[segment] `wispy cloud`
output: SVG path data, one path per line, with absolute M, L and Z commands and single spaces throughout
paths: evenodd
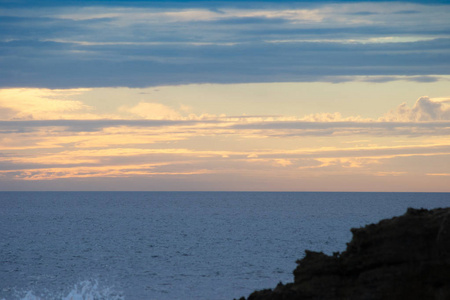
M 150 185 L 155 189 L 260 189 L 381 190 L 387 185 L 393 190 L 448 190 L 448 162 L 450 157 L 450 103 L 447 86 L 450 78 L 450 5 L 444 1 L 373 2 L 293 1 L 224 1 L 104 2 L 46 0 L 42 2 L 21 0 L 0 3 L 0 169 L 0 189 L 5 190 L 20 183 L 32 187 L 54 187 L 57 182 L 70 189 L 75 182 L 82 188 L 88 183 L 115 183 L 114 188 L 132 187 L 138 180 L 144 190 Z
M 17 168 L 11 167 L 0 172 L 4 177 L 19 180 L 48 180 L 66 178 L 108 177 L 186 175 L 202 174 L 229 173 L 234 167 L 238 170 L 252 169 L 256 171 L 286 168 L 286 172 L 302 172 L 307 171 L 322 174 L 338 172 L 360 172 L 376 176 L 399 175 L 409 173 L 405 171 L 382 171 L 387 162 L 394 159 L 411 157 L 417 160 L 429 157 L 450 157 L 450 144 L 444 145 L 392 147 L 383 147 L 335 149 L 319 149 L 288 151 L 200 151 L 185 149 L 160 149 L 146 150 L 138 148 L 127 149 L 70 151 L 36 157 L 7 157 L 0 160 L 16 164 Z M 133 156 L 139 161 L 156 161 L 152 163 L 145 163 L 123 164 L 124 161 L 134 161 Z M 441 176 L 445 173 L 432 173 Z M 163 158 L 165 162 L 157 162 Z
M 160 172 L 152 170 L 158 165 L 143 164 L 145 165 L 124 165 L 118 166 L 96 167 L 49 168 L 0 171 L 0 175 L 8 176 L 13 176 L 14 179 L 25 180 L 45 180 L 87 178 L 99 177 L 106 178 L 111 177 L 115 178 L 137 176 L 156 176 L 195 175 L 211 173 L 207 170 L 200 170 L 176 172 Z
M 237 2 L 217 3 L 202 2 L 175 6 L 135 5 L 123 2 L 113 5 L 93 6 L 86 2 L 68 7 L 52 2 L 53 6 L 38 7 L 14 6 L 1 9 L 0 44 L 3 59 L 0 63 L 1 86 L 65 87 L 131 86 L 138 87 L 172 84 L 203 83 L 278 82 L 323 80 L 326 76 L 377 75 L 388 77 L 394 75 L 413 75 L 420 76 L 448 74 L 449 25 L 448 16 L 450 9 L 448 5 L 431 5 L 408 3 L 326 3 L 309 4 L 298 2 L 241 5 Z
M 447 177 L 445 176 L 450 176 L 450 173 L 428 173 L 425 175 L 430 176 L 442 176 Z
M 411 109 L 405 103 L 376 119 L 353 116 L 343 117 L 339 112 L 331 113 L 317 113 L 301 117 L 291 116 L 232 116 L 208 114 L 197 115 L 172 108 L 162 104 L 142 101 L 133 106 L 118 106 L 116 113 L 108 115 L 82 112 L 95 108 L 86 106 L 83 102 L 57 98 L 79 93 L 79 90 L 56 91 L 33 89 L 29 91 L 18 89 L 0 91 L 5 96 L 0 104 L 0 111 L 4 111 L 4 121 L 0 121 L 0 133 L 8 134 L 15 133 L 39 132 L 34 138 L 41 136 L 50 140 L 55 145 L 67 141 L 67 133 L 80 145 L 86 143 L 90 145 L 102 142 L 106 145 L 132 143 L 150 143 L 155 141 L 187 139 L 197 135 L 212 136 L 219 134 L 261 138 L 286 138 L 298 136 L 337 136 L 360 135 L 385 136 L 444 136 L 450 134 L 450 107 L 448 99 L 431 99 L 427 97 L 420 97 Z

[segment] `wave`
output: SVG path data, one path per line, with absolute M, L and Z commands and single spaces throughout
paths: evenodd
M 99 284 L 97 280 L 87 280 L 74 284 L 73 288 L 66 294 L 47 293 L 43 294 L 38 294 L 36 295 L 34 291 L 30 291 L 16 292 L 17 296 L 15 299 L 26 300 L 123 300 L 125 299 L 121 292 L 116 291 L 113 287 L 103 286 Z M 4 298 L 0 300 L 8 300 Z

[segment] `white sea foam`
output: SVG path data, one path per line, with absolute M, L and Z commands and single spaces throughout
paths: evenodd
M 97 280 L 86 280 L 78 283 L 74 285 L 72 289 L 66 295 L 62 294 L 61 295 L 49 293 L 42 295 L 41 294 L 35 295 L 35 292 L 31 291 L 27 291 L 24 296 L 20 296 L 16 299 L 25 300 L 81 300 L 124 300 L 125 298 L 118 292 L 113 288 L 108 286 L 103 286 L 99 284 Z

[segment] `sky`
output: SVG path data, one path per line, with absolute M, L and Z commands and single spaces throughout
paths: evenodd
M 62 1 L 0 0 L 0 190 L 42 191 L 51 190 L 88 191 L 318 191 L 450 192 L 450 4 L 445 1 L 175 1 Z

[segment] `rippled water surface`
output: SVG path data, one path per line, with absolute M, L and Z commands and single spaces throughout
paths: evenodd
M 280 281 L 291 281 L 296 259 L 301 258 L 305 249 L 332 252 L 344 250 L 351 237 L 349 229 L 405 213 L 407 207 L 435 208 L 450 205 L 450 193 L 282 193 L 160 192 L 2 192 L 0 198 L 0 299 L 155 299 L 159 300 L 178 299 L 232 299 L 247 295 L 255 289 L 273 287 Z

